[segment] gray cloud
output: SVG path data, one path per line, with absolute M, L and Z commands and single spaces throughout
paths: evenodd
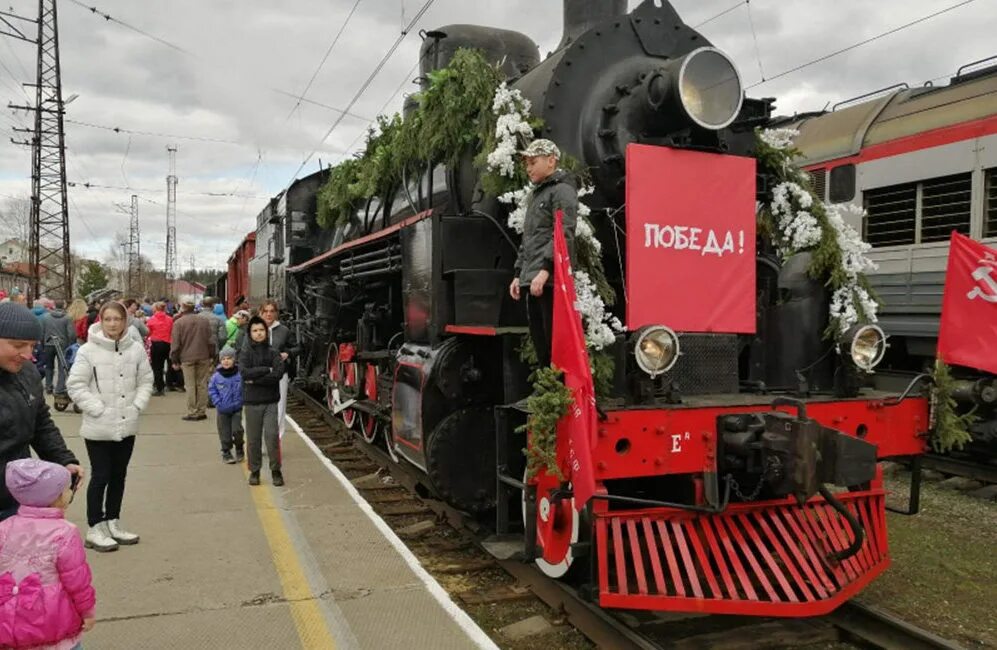
M 318 161 L 335 162 L 363 132 L 366 122 L 348 116 L 322 146 L 317 141 L 337 117 L 330 110 L 304 102 L 287 118 L 296 100 L 280 93 L 301 91 L 353 3 L 349 0 L 299 0 L 279 5 L 263 0 L 179 0 L 169 3 L 93 0 L 100 10 L 183 48 L 187 55 L 98 17 L 70 2 L 60 2 L 63 76 L 66 94 L 80 93 L 66 115 L 72 120 L 142 131 L 229 140 L 238 144 L 179 139 L 178 248 L 182 266 L 193 253 L 199 265 L 221 266 L 243 235 L 252 228 L 265 199 L 284 187 L 302 159 L 317 146 L 318 151 L 304 171 L 316 170 Z M 990 55 L 995 24 L 993 0 L 981 0 L 801 71 L 750 89 L 752 96 L 775 96 L 780 113 L 810 110 L 902 80 L 914 84 L 952 72 L 963 63 Z M 754 37 L 745 4 L 700 28 L 715 45 L 733 55 L 748 86 L 762 80 L 758 60 L 767 77 L 952 4 L 952 0 L 920 0 L 871 3 L 860 0 L 754 0 L 750 5 Z M 164 256 L 168 138 L 120 134 L 71 123 L 67 124 L 68 176 L 72 181 L 139 188 L 144 252 L 160 267 Z M 310 91 L 308 99 L 343 108 L 397 36 L 402 25 L 422 7 L 422 0 L 364 0 Z M 480 23 L 524 31 L 547 52 L 561 39 L 560 1 L 508 0 L 501 2 L 437 0 L 413 31 L 454 23 Z M 128 225 L 113 203 L 128 203 L 131 190 L 71 187 L 71 226 L 74 249 L 103 258 L 115 235 Z M 404 80 L 411 78 L 420 39 L 411 33 L 351 112 L 372 118 Z M 28 121 L 5 110 L 0 121 L 0 200 L 30 193 L 28 151 L 9 144 L 10 126 Z M 676 9 L 693 26 L 733 5 L 733 0 L 676 0 Z M 18 78 L 34 70 L 32 49 L 22 43 L 2 43 L 0 57 Z M 25 101 L 14 80 L 0 67 L 0 103 Z M 34 0 L 8 0 L 15 11 L 28 14 L 38 9 Z M 413 87 L 406 85 L 388 106 L 393 112 Z M 213 197 L 209 193 L 241 195 Z

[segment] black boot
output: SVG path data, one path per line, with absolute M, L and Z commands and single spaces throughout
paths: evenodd
M 250 472 L 249 481 L 248 479 L 249 485 L 256 486 L 260 485 L 260 471 Z

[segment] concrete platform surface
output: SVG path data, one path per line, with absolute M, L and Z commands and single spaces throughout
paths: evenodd
M 289 425 L 282 446 L 286 487 L 273 488 L 264 457 L 263 486 L 250 488 L 245 467 L 221 463 L 213 410 L 205 422 L 183 422 L 184 394 L 171 393 L 154 399 L 143 416 L 127 480 L 121 523 L 141 536 L 141 543 L 104 554 L 87 551 L 97 593 L 97 626 L 83 637 L 85 647 L 105 650 L 178 648 L 435 649 L 494 648 L 494 644 L 421 567 L 411 554 L 293 423 Z M 79 415 L 52 412 L 68 443 L 89 470 L 85 446 L 79 435 Z M 86 534 L 85 495 L 82 489 L 66 515 Z

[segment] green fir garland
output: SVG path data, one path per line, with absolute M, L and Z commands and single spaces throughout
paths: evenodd
M 542 469 L 559 479 L 564 479 L 557 462 L 557 425 L 559 420 L 568 413 L 570 407 L 573 403 L 573 398 L 569 390 L 563 383 L 563 372 L 555 366 L 544 368 L 537 368 L 533 374 L 533 392 L 527 400 L 529 415 L 526 424 L 518 429 L 528 432 L 529 444 L 523 451 L 527 459 L 527 474 L 530 478 Z
M 962 449 L 972 438 L 969 428 L 977 419 L 973 411 L 961 415 L 957 413 L 957 403 L 953 396 L 955 381 L 947 364 L 938 358 L 935 363 L 933 376 L 934 386 L 931 397 L 932 409 L 931 445 L 936 452 L 943 453 L 955 449 Z

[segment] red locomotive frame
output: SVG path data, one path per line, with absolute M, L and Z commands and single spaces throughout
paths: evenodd
M 864 490 L 838 492 L 835 496 L 861 524 L 866 536 L 858 553 L 837 563 L 827 557 L 852 543 L 846 521 L 820 496 L 800 505 L 792 498 L 736 504 L 712 513 L 676 508 L 611 509 L 609 500 L 593 499 L 591 523 L 599 603 L 603 607 L 785 617 L 804 617 L 827 613 L 854 595 L 890 565 L 881 470 Z M 697 506 L 704 506 L 703 477 L 717 472 L 716 418 L 727 414 L 772 411 L 770 404 L 732 396 L 723 404 L 609 411 L 600 426 L 592 454 L 600 494 L 606 495 L 605 480 L 646 476 L 689 475 L 697 489 Z M 928 402 L 923 398 L 890 399 L 876 398 L 814 400 L 806 404 L 808 414 L 819 423 L 876 444 L 878 459 L 923 454 L 929 425 Z M 551 499 L 544 506 L 550 509 L 538 524 L 549 548 L 540 547 L 541 557 L 555 565 L 578 527 L 572 501 Z M 551 487 L 551 480 L 540 477 L 538 487 Z

